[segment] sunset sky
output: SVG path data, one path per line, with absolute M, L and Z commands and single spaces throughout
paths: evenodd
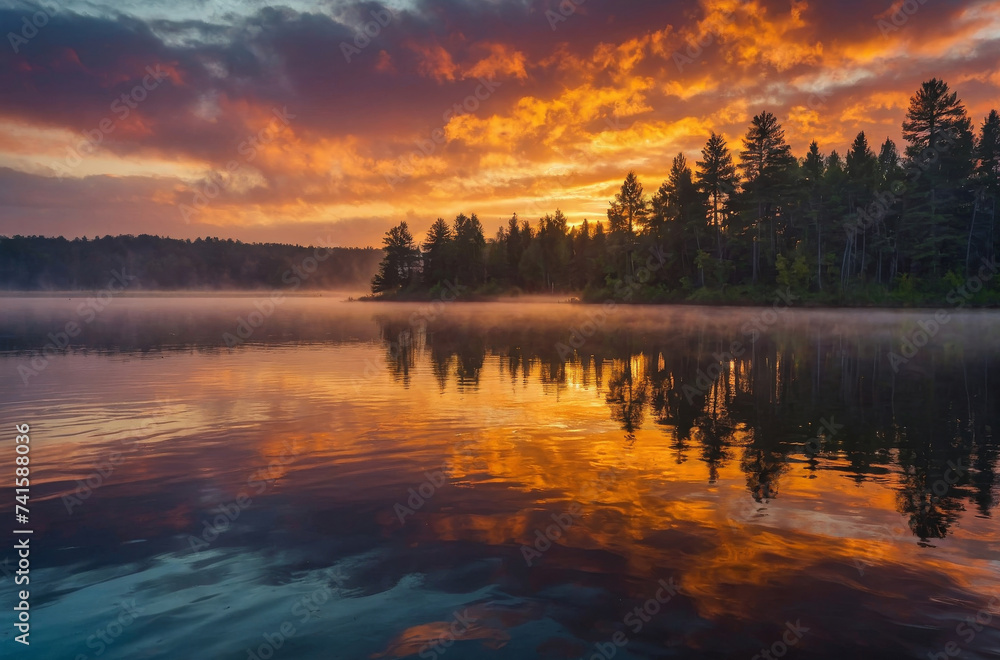
M 359 246 L 379 244 L 386 228 L 405 219 L 419 238 L 436 217 L 477 212 L 490 236 L 514 212 L 532 221 L 560 207 L 572 220 L 604 219 L 608 202 L 628 169 L 635 169 L 650 194 L 660 185 L 678 151 L 695 161 L 711 129 L 722 133 L 736 152 L 751 116 L 765 109 L 776 113 L 797 156 L 816 138 L 823 153 L 842 152 L 862 128 L 875 148 L 888 136 L 901 143 L 900 126 L 910 95 L 931 76 L 945 79 L 967 105 L 977 130 L 990 108 L 1000 108 L 1000 3 L 937 0 L 904 2 L 749 0 L 586 0 L 577 5 L 553 0 L 393 0 L 383 4 L 291 0 L 286 3 L 174 0 L 77 0 L 55 4 L 1 3 L 0 16 L 0 235 L 27 234 L 78 236 L 149 233 L 182 238 L 217 236 L 248 240 Z M 367 24 L 371 39 L 356 37 Z

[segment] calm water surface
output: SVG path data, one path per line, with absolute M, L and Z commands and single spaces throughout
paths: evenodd
M 88 323 L 74 298 L 0 298 L 0 393 L 4 402 L 2 447 L 12 448 L 15 423 L 32 425 L 32 645 L 23 652 L 5 615 L 0 643 L 20 658 L 435 658 L 459 659 L 669 658 L 797 658 L 1000 658 L 1000 545 L 997 422 L 1000 399 L 1000 312 L 949 312 L 936 332 L 933 311 L 900 312 L 618 307 L 525 303 L 426 305 L 343 303 L 335 297 L 288 298 L 269 316 L 253 317 L 255 297 L 116 298 Z M 38 360 L 38 351 L 71 321 L 82 326 L 69 349 Z M 0 604 L 10 614 L 15 585 L 0 581 Z M 12 519 L 10 495 L 0 502 L 0 517 Z M 251 332 L 239 320 L 264 321 Z M 16 559 L 7 542 L 0 559 Z

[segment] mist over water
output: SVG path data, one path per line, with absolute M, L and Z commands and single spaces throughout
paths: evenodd
M 496 303 L 353 303 L 327 293 L 267 303 L 268 295 L 119 297 L 89 314 L 79 298 L 0 298 L 0 387 L 8 426 L 28 422 L 32 429 L 33 604 L 32 657 L 105 658 L 594 658 L 746 658 L 776 647 L 788 658 L 925 658 L 953 644 L 963 658 L 995 658 L 1000 645 L 1000 546 L 997 420 L 1000 401 L 1000 312 L 872 311 L 571 305 L 522 300 Z M 3 603 L 13 599 L 12 582 L 0 582 Z

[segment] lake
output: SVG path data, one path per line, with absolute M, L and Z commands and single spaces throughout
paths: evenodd
M 1000 536 L 997 470 L 1000 399 L 1000 311 L 802 310 L 780 302 L 765 308 L 590 306 L 537 301 L 421 304 L 344 302 L 338 295 L 270 299 L 262 295 L 123 297 L 88 305 L 84 296 L 0 298 L 0 390 L 4 403 L 4 444 L 12 466 L 15 424 L 31 425 L 31 647 L 12 644 L 16 587 L 6 574 L 0 589 L 5 616 L 0 640 L 20 658 L 337 658 L 556 659 L 577 658 L 1000 658 Z M 0 557 L 7 575 L 18 559 L 8 543 Z M 14 503 L 8 494 L 0 509 L 12 521 Z

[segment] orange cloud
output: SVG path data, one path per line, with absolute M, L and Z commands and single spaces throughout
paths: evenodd
M 522 80 L 527 78 L 526 57 L 523 52 L 513 50 L 503 44 L 497 43 L 487 44 L 489 55 L 474 64 L 463 72 L 463 78 L 492 78 L 496 76 L 511 77 Z
M 454 62 L 450 53 L 437 43 L 425 44 L 410 41 L 406 46 L 418 57 L 417 71 L 423 76 L 430 77 L 440 83 L 446 81 L 454 81 L 459 68 Z
M 1000 33 L 1000 4 L 984 2 L 923 4 L 896 32 L 880 32 L 876 8 L 783 0 L 700 0 L 683 8 L 650 2 L 631 12 L 616 4 L 588 5 L 550 33 L 547 22 L 508 3 L 479 3 L 416 21 L 404 10 L 350 66 L 315 66 L 325 47 L 337 61 L 341 26 L 295 13 L 273 18 L 284 31 L 268 38 L 272 27 L 250 29 L 237 57 L 219 46 L 166 45 L 150 32 L 127 36 L 152 40 L 141 53 L 70 40 L 48 48 L 39 40 L 27 56 L 0 55 L 0 167 L 47 177 L 71 145 L 107 115 L 114 89 L 130 86 L 150 62 L 159 62 L 171 90 L 153 92 L 70 176 L 103 181 L 130 173 L 153 183 L 134 195 L 119 191 L 108 199 L 136 201 L 145 193 L 153 210 L 173 213 L 169 203 L 184 203 L 209 176 L 224 181 L 226 189 L 203 211 L 199 226 L 274 227 L 342 218 L 371 226 L 371 244 L 399 217 L 412 218 L 414 226 L 466 209 L 494 219 L 517 211 L 534 217 L 561 207 L 573 221 L 603 218 L 608 200 L 627 169 L 636 168 L 649 192 L 658 187 L 678 151 L 695 160 L 711 131 L 724 135 L 735 153 L 753 115 L 764 109 L 776 113 L 797 156 L 816 138 L 824 151 L 844 151 L 858 130 L 866 130 L 873 145 L 888 136 L 901 144 L 900 126 L 909 98 L 924 78 L 946 78 L 979 120 L 995 105 L 1000 83 L 995 52 Z M 272 124 L 274 106 L 286 103 L 297 118 L 245 158 L 238 146 Z M 441 113 L 472 94 L 478 79 L 498 81 L 496 88 L 459 112 Z M 239 173 L 226 172 L 229 161 L 240 162 Z

